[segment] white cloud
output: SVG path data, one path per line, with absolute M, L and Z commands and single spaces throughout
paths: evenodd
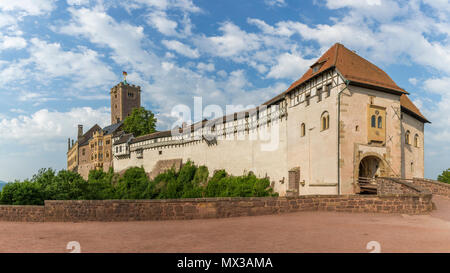
M 160 32 L 165 35 L 172 36 L 174 36 L 179 35 L 178 34 L 176 30 L 178 23 L 168 18 L 166 13 L 161 11 L 157 11 L 152 13 L 148 16 L 148 24 L 153 27 L 157 29 Z
M 286 6 L 286 4 L 284 0 L 264 0 L 264 3 L 270 6 L 277 6 L 279 7 Z
M 280 55 L 277 59 L 277 64 L 272 67 L 267 75 L 270 78 L 274 78 L 278 79 L 283 78 L 293 79 L 294 80 L 300 78 L 302 74 L 304 74 L 311 64 L 311 63 L 315 61 L 309 59 L 305 59 L 300 56 L 296 54 L 289 53 L 285 53 Z
M 423 89 L 429 92 L 442 95 L 446 95 L 450 96 L 450 77 L 445 77 L 441 78 L 431 78 L 424 81 L 423 85 Z
M 6 36 L 2 36 L 0 33 L 0 50 L 11 49 L 21 49 L 26 47 L 27 43 L 25 39 L 21 37 Z
M 200 56 L 198 50 L 194 49 L 192 49 L 188 46 L 178 41 L 174 40 L 169 40 L 171 41 L 165 40 L 162 41 L 162 42 L 167 48 L 176 52 L 187 57 L 192 58 L 197 58 Z
M 82 108 L 74 108 L 67 112 L 51 111 L 47 109 L 42 109 L 28 116 L 24 114 L 14 118 L 4 118 L 0 120 L 0 142 L 3 144 L 17 142 L 22 144 L 35 145 L 51 145 L 55 143 L 65 142 L 68 136 L 72 136 L 76 135 L 76 128 L 77 124 L 83 124 L 87 129 L 97 123 L 101 126 L 107 125 L 110 120 L 110 113 L 108 108 L 93 109 L 89 107 Z
M 208 52 L 213 55 L 223 57 L 229 57 L 236 56 L 242 52 L 249 51 L 254 51 L 259 49 L 261 45 L 258 36 L 252 33 L 248 33 L 242 30 L 237 26 L 231 22 L 224 22 L 218 29 L 224 34 L 221 36 L 204 37 L 197 40 L 198 46 L 202 47 L 203 50 Z
M 416 85 L 418 81 L 416 78 L 410 78 L 408 79 L 409 83 L 411 83 L 412 85 Z
M 79 9 L 69 8 L 72 18 L 69 24 L 56 29 L 63 33 L 70 35 L 78 35 L 86 38 L 93 43 L 113 50 L 111 57 L 117 64 L 131 66 L 140 71 L 148 73 L 155 69 L 158 61 L 155 55 L 143 49 L 142 44 L 145 37 L 142 26 L 135 26 L 125 22 L 119 23 L 101 9 L 92 9 L 83 8 Z
M 2 0 L 0 3 L 0 10 L 7 11 L 16 11 L 25 13 L 25 15 L 40 15 L 52 11 L 55 7 L 55 0 L 19 0 L 21 1 L 16 0 L 10 1 L 12 0 Z
M 104 84 L 109 83 L 116 78 L 114 74 L 109 67 L 101 61 L 98 53 L 90 49 L 83 47 L 78 47 L 77 50 L 64 51 L 59 43 L 48 43 L 37 38 L 33 38 L 31 41 L 32 45 L 30 48 L 30 61 L 35 64 L 37 69 L 36 73 L 42 74 L 39 77 L 49 78 L 47 77 L 71 77 L 71 80 L 75 81 L 75 86 L 82 87 L 92 87 Z
M 215 65 L 212 63 L 208 63 L 208 64 L 201 62 L 197 64 L 197 69 L 200 71 L 206 71 L 211 72 L 215 70 Z
M 76 6 L 86 5 L 90 3 L 90 0 L 67 0 L 67 4 L 69 5 Z
M 132 0 L 131 2 L 149 7 L 156 8 L 160 10 L 175 9 L 179 9 L 185 12 L 190 12 L 194 13 L 202 11 L 199 7 L 194 4 L 192 0 Z

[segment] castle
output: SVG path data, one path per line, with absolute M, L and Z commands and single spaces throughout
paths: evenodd
M 140 88 L 121 83 L 111 90 L 111 120 L 114 124 L 102 129 L 96 125 L 85 134 L 79 133 L 78 142 L 71 145 L 69 139 L 68 168 L 77 171 L 85 177 L 90 169 L 114 167 L 114 172 L 122 172 L 131 167 L 142 166 L 152 177 L 171 167 L 179 168 L 184 161 L 191 160 L 200 165 L 206 165 L 210 171 L 224 169 L 235 176 L 251 171 L 258 176 L 269 178 L 275 191 L 282 195 L 333 194 L 349 194 L 361 192 L 367 179 L 382 176 L 408 178 L 424 176 L 424 125 L 429 122 L 408 97 L 408 92 L 398 86 L 384 71 L 341 44 L 337 43 L 321 56 L 302 77 L 293 83 L 287 90 L 256 108 L 210 120 L 204 120 L 188 126 L 137 137 L 120 131 L 121 123 L 134 107 L 140 107 Z M 100 139 L 104 144 L 100 150 Z
M 96 124 L 85 133 L 83 135 L 83 126 L 78 124 L 78 133 L 76 141 L 68 139 L 67 165 L 67 169 L 73 171 L 78 172 L 83 178 L 87 179 L 90 170 L 97 169 L 108 171 L 110 167 L 113 167 L 113 155 L 112 150 L 113 144 L 112 142 L 114 134 L 120 134 L 124 119 L 131 114 L 133 108 L 139 108 L 141 104 L 141 91 L 139 86 L 127 84 L 126 79 L 112 88 L 110 92 L 111 102 L 111 125 L 103 128 Z

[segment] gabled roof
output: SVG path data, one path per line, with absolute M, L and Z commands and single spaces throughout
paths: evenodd
M 409 98 L 407 95 L 403 94 L 400 98 L 400 102 L 402 110 L 403 111 L 426 123 L 432 123 L 426 119 L 420 111 Z
M 370 62 L 344 46 L 342 44 L 336 43 L 321 56 L 306 72 L 303 76 L 293 83 L 291 85 L 286 91 L 265 103 L 263 104 L 270 104 L 277 101 L 283 97 L 284 95 L 308 80 L 325 71 L 332 68 L 336 68 L 346 80 L 350 80 L 351 84 L 366 86 L 379 89 L 385 91 L 403 94 L 409 94 L 405 90 L 401 88 L 382 70 Z M 315 73 L 312 69 L 318 64 L 319 68 Z
M 131 139 L 133 138 L 133 134 L 129 133 L 130 134 L 125 134 L 121 135 L 119 139 L 118 140 L 114 142 L 114 146 L 115 145 L 126 143 Z
M 117 130 L 123 125 L 123 121 L 122 121 L 118 123 L 117 123 L 107 126 L 102 129 L 105 136 L 106 135 L 113 134 Z
M 82 146 L 87 145 L 89 141 L 92 137 L 94 133 L 95 132 L 101 130 L 101 127 L 97 124 L 96 124 L 88 130 L 78 141 L 78 146 Z

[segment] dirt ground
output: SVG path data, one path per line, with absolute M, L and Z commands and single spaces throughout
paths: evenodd
M 78 241 L 82 252 L 371 252 L 366 247 L 370 241 L 378 241 L 382 252 L 450 252 L 450 199 L 434 196 L 433 200 L 438 208 L 429 215 L 413 215 L 356 214 L 328 212 L 305 212 L 277 215 L 201 220 L 130 222 L 115 222 L 111 223 L 95 222 L 73 223 L 34 223 L 0 222 L 0 252 L 71 252 L 66 248 L 69 241 Z

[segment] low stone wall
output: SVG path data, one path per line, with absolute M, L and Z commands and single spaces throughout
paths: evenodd
M 414 184 L 390 178 L 383 178 L 378 180 L 378 195 L 312 195 L 293 197 L 228 198 L 206 198 L 159 200 L 93 200 L 45 201 L 45 206 L 0 206 L 0 221 L 34 221 L 57 222 L 104 221 L 137 221 L 224 218 L 231 217 L 264 215 L 305 211 L 325 211 L 371 213 L 394 213 L 423 214 L 432 211 L 431 193 Z
M 0 205 L 0 221 L 28 222 L 44 222 L 44 206 L 31 206 L 9 205 Z
M 331 195 L 268 198 L 211 198 L 189 199 L 157 200 L 118 200 L 96 201 L 45 201 L 45 221 L 51 222 L 106 221 L 140 221 L 220 218 L 263 215 L 305 211 L 326 211 L 380 213 L 397 213 L 420 214 L 429 212 L 432 208 L 431 195 L 405 194 L 393 194 L 383 196 L 343 195 L 339 196 Z
M 413 178 L 412 183 L 417 186 L 421 188 L 425 189 L 429 191 L 433 194 L 439 195 L 447 197 L 450 197 L 450 184 L 445 183 L 433 180 L 421 178 Z
M 406 180 L 402 180 L 397 178 L 379 178 L 377 181 L 377 192 L 378 196 L 381 196 L 395 194 L 418 194 L 422 193 L 427 194 L 431 193 L 429 190 L 413 184 L 413 183 Z

